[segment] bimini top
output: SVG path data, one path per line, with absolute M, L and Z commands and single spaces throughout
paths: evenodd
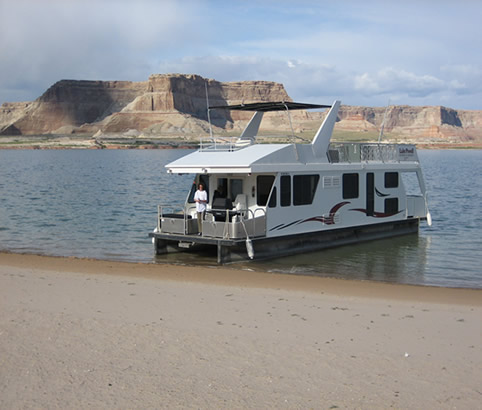
M 281 102 L 262 102 L 243 104 L 234 105 L 218 106 L 212 106 L 208 109 L 223 109 L 245 111 L 270 112 L 275 111 L 297 110 L 302 109 L 312 109 L 327 108 L 331 108 L 331 105 L 323 105 L 303 103 L 291 102 L 279 101 Z

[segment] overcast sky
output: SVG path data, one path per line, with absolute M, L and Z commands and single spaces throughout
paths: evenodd
M 36 99 L 51 85 L 60 79 L 119 80 L 144 81 L 153 73 L 192 73 L 222 81 L 261 80 L 281 82 L 295 101 L 325 103 L 338 99 L 349 105 L 383 106 L 387 104 L 438 105 L 461 109 L 482 109 L 482 1 L 466 0 L 371 1 L 229 0 L 170 1 L 166 0 L 0 0 L 0 103 Z

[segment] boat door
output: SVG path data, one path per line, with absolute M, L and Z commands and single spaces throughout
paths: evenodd
M 370 172 L 366 174 L 366 207 L 367 211 L 366 215 L 369 216 L 373 216 L 374 214 L 375 189 L 374 174 L 373 172 Z

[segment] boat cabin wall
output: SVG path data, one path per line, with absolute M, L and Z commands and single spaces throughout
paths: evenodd
M 360 169 L 348 169 L 344 171 L 333 171 L 297 173 L 279 173 L 276 178 L 266 210 L 267 220 L 267 236 L 278 236 L 338 228 L 367 225 L 398 220 L 420 216 L 419 206 L 423 199 L 421 196 L 408 198 L 401 177 L 402 172 L 394 169 L 390 170 Z
M 201 174 L 196 176 L 195 183 L 203 183 L 208 193 L 208 209 L 250 209 L 245 218 L 267 214 L 267 236 L 274 236 L 386 222 L 413 217 L 423 217 L 421 202 L 423 195 L 420 191 L 406 193 L 404 174 L 413 174 L 417 180 L 418 172 L 406 173 L 396 169 L 368 169 L 360 167 L 351 169 L 317 172 L 303 172 L 260 174 Z M 191 215 L 195 215 L 194 193 L 197 188 L 194 184 L 187 199 L 186 207 Z

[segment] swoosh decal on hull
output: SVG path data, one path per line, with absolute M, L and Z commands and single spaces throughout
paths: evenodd
M 380 192 L 376 187 L 375 189 L 375 193 L 376 191 L 377 196 L 382 197 L 386 197 L 390 195 L 391 194 L 384 194 Z
M 282 230 L 287 228 L 295 224 L 300 224 L 302 223 L 316 221 L 327 225 L 331 225 L 335 224 L 335 220 L 334 222 L 336 212 L 342 207 L 350 203 L 349 201 L 343 201 L 333 206 L 330 210 L 328 216 L 321 215 L 312 217 L 302 220 L 297 220 L 287 224 L 281 224 L 274 227 L 270 229 L 270 231 L 277 230 Z
M 377 218 L 381 218 L 390 217 L 398 214 L 404 211 L 405 210 L 403 210 L 393 213 L 389 213 L 375 212 L 370 216 Z M 357 211 L 363 213 L 367 216 L 368 216 L 367 213 L 368 213 L 366 209 L 358 208 L 354 209 L 350 209 L 350 211 Z

